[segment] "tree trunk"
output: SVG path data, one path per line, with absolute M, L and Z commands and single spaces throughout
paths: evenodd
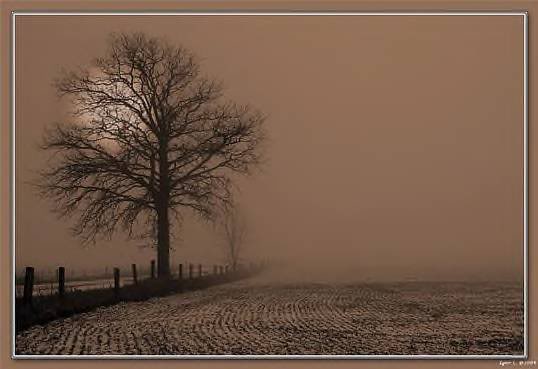
M 169 255 L 170 245 L 170 233 L 169 210 L 169 198 L 170 194 L 168 161 L 167 152 L 167 145 L 165 141 L 160 142 L 159 163 L 159 191 L 157 207 L 158 226 L 157 245 L 157 254 L 158 268 L 157 272 L 158 278 L 166 278 L 170 277 Z
M 168 213 L 168 208 L 159 209 L 158 214 L 158 226 L 157 261 L 158 263 L 157 268 L 157 272 L 158 278 L 165 278 L 170 276 L 169 258 L 170 242 L 169 224 Z

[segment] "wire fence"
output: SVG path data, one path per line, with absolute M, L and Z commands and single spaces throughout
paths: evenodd
M 155 260 L 152 260 L 149 268 L 144 268 L 138 273 L 136 264 L 132 264 L 130 269 L 111 268 L 112 274 L 108 272 L 108 268 L 105 268 L 105 273 L 98 275 L 88 275 L 84 272 L 78 273 L 74 270 L 69 270 L 63 267 L 56 268 L 55 273 L 51 273 L 51 269 L 40 272 L 31 267 L 26 267 L 24 274 L 19 272 L 16 276 L 15 285 L 15 297 L 19 298 L 35 296 L 45 296 L 97 289 L 118 288 L 138 283 L 137 281 L 156 278 Z M 221 275 L 226 274 L 232 269 L 227 265 L 209 265 L 189 263 L 185 264 L 181 263 L 174 268 L 171 268 L 170 278 L 183 279 L 192 279 L 201 278 L 212 275 Z M 237 267 L 243 269 L 247 266 L 241 265 Z M 254 267 L 254 263 L 250 263 L 250 268 Z M 117 269 L 117 281 L 115 275 Z

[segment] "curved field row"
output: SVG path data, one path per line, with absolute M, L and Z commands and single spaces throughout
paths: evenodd
M 223 286 L 136 303 L 124 303 L 32 328 L 16 336 L 16 353 L 21 354 L 99 355 L 104 354 L 235 354 L 279 355 L 316 354 L 498 354 L 521 354 L 523 349 L 523 328 L 521 287 L 508 285 L 452 284 L 354 284 L 349 285 L 305 284 L 285 284 L 273 285 L 254 280 L 238 282 Z

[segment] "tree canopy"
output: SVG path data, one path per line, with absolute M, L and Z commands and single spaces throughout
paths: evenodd
M 180 220 L 183 209 L 190 209 L 202 217 L 212 218 L 215 208 L 232 202 L 232 173 L 249 174 L 261 159 L 260 147 L 265 137 L 263 127 L 265 118 L 261 112 L 247 105 L 239 105 L 224 98 L 222 84 L 203 75 L 196 57 L 183 47 L 173 45 L 162 39 L 136 34 L 112 34 L 106 55 L 96 59 L 87 67 L 64 73 L 55 83 L 58 93 L 69 100 L 73 108 L 72 119 L 54 125 L 45 132 L 42 148 L 55 153 L 49 167 L 41 172 L 40 181 L 41 193 L 50 199 L 60 216 L 79 215 L 73 229 L 86 242 L 95 241 L 97 236 L 111 236 L 119 227 L 131 237 L 153 237 L 164 256 L 159 258 L 159 275 L 167 273 L 170 226 L 169 212 Z

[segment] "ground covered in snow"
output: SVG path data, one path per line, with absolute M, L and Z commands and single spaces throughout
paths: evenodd
M 159 354 L 164 355 L 205 354 L 304 355 L 313 354 L 382 355 L 413 354 L 484 354 L 506 355 L 523 353 L 523 290 L 521 285 L 508 283 L 336 283 L 332 284 L 288 282 L 272 283 L 260 276 L 253 279 L 143 302 L 123 303 L 31 328 L 18 334 L 16 338 L 16 354 L 100 355 L 105 354 Z

